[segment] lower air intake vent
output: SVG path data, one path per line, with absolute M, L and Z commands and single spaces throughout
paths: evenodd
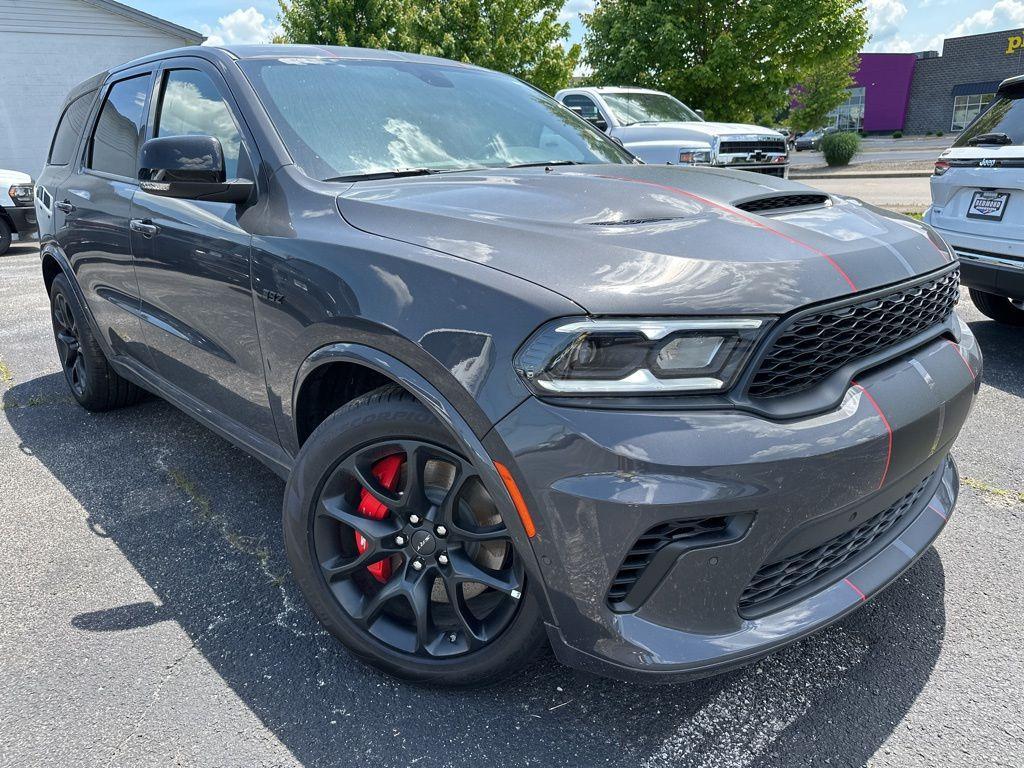
M 851 561 L 860 554 L 871 552 L 875 546 L 917 503 L 933 476 L 928 476 L 917 487 L 894 504 L 860 525 L 818 546 L 765 565 L 756 573 L 742 594 L 739 604 L 739 613 L 746 618 L 755 618 L 781 609 L 833 583 L 850 570 Z
M 752 213 L 760 213 L 812 206 L 831 206 L 831 199 L 828 195 L 809 193 L 806 194 L 795 194 L 775 195 L 742 202 L 734 207 Z
M 653 527 L 637 540 L 624 559 L 608 591 L 608 602 L 614 608 L 621 608 L 626 597 L 658 552 L 669 544 L 689 541 L 695 544 L 716 541 L 729 530 L 730 517 L 717 516 L 698 519 L 670 521 Z

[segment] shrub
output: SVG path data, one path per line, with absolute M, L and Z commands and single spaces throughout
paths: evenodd
M 938 131 L 937 133 L 936 131 L 936 136 L 941 137 L 945 134 L 944 133 L 943 131 Z
M 925 135 L 928 136 L 932 136 L 933 134 L 934 133 L 930 130 L 928 131 L 927 131 Z
M 821 149 L 826 161 L 829 166 L 836 166 L 847 165 L 860 148 L 860 137 L 855 133 L 837 133 L 829 133 L 821 140 Z
M 892 138 L 896 139 L 900 139 L 903 135 L 901 131 L 894 131 L 892 134 Z

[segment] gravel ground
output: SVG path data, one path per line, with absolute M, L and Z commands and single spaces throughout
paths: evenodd
M 5 766 L 533 766 L 1019 766 L 1024 764 L 1024 658 L 1019 637 L 1024 563 L 1024 406 L 1024 336 L 983 319 L 966 299 L 962 307 L 986 353 L 985 382 L 976 408 L 954 451 L 966 482 L 956 514 L 936 545 L 896 584 L 847 620 L 750 668 L 709 680 L 657 689 L 612 682 L 569 671 L 547 657 L 505 685 L 457 693 L 399 684 L 356 664 L 312 620 L 289 577 L 280 542 L 279 508 L 284 485 L 261 466 L 159 400 L 105 415 L 88 415 L 70 400 L 56 363 L 35 248 L 17 245 L 0 263 L 0 478 L 0 531 L 6 551 L 0 576 L 0 765 Z
M 852 196 L 870 203 L 905 213 L 912 212 L 921 213 L 931 204 L 929 178 L 907 177 L 848 178 L 836 176 L 829 178 L 820 178 L 808 179 L 794 178 L 793 180 L 821 190 L 830 193 Z

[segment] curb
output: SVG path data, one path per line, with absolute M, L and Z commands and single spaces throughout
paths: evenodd
M 867 171 L 837 172 L 833 173 L 818 171 L 796 172 L 791 168 L 789 178 L 794 180 L 805 179 L 855 179 L 878 178 L 927 178 L 932 175 L 932 171 Z

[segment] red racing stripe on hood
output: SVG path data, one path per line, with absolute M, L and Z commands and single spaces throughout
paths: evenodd
M 848 285 L 851 291 L 856 292 L 858 289 L 850 277 L 830 255 L 821 250 L 779 231 L 731 206 L 726 205 L 679 188 L 645 180 L 609 175 L 595 174 L 594 177 L 641 184 L 658 188 L 687 197 L 735 216 L 759 228 L 771 233 L 824 258 Z

